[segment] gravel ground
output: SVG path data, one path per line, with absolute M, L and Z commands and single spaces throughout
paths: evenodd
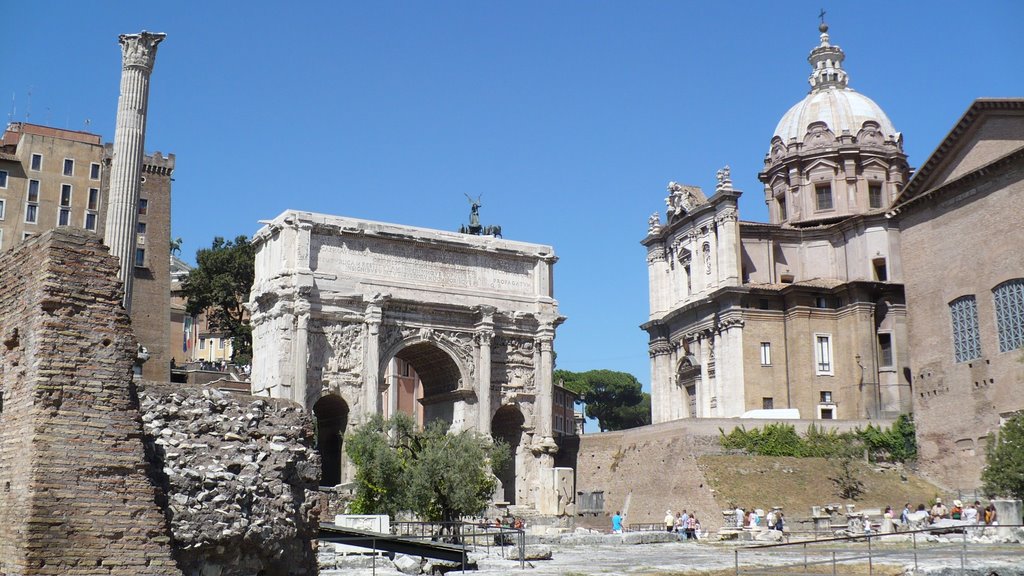
M 776 549 L 751 550 L 725 543 L 689 543 L 681 542 L 629 545 L 616 542 L 582 545 L 546 545 L 528 546 L 528 552 L 548 548 L 552 553 L 551 560 L 528 560 L 525 571 L 520 570 L 518 561 L 502 558 L 493 552 L 490 556 L 478 556 L 478 570 L 466 573 L 486 576 L 522 573 L 531 576 L 565 575 L 588 576 L 617 574 L 643 576 L 690 574 L 699 574 L 715 571 L 732 572 L 735 568 L 738 549 L 741 570 L 764 573 L 798 572 L 780 569 L 783 565 L 803 562 L 802 552 L 784 553 Z M 994 546 L 972 546 L 968 552 L 968 573 L 977 575 L 1024 576 L 1024 544 Z M 364 575 L 394 576 L 401 574 L 392 562 L 384 558 L 378 558 L 375 572 L 368 557 L 344 562 L 336 570 L 321 570 L 321 576 Z M 944 557 L 919 558 L 920 574 L 950 576 L 961 573 L 959 550 L 950 550 Z M 840 558 L 866 552 L 866 547 L 821 547 L 826 563 L 815 570 L 813 563 L 809 571 L 823 574 L 832 574 L 831 551 L 835 549 Z M 913 560 L 906 547 L 894 549 L 906 556 L 888 560 L 891 568 L 881 573 L 890 574 L 913 571 Z M 868 574 L 866 560 L 862 560 L 859 565 L 839 564 L 837 574 Z M 776 567 L 765 571 L 754 570 L 757 566 Z

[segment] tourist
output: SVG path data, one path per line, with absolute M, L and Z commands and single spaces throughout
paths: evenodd
M 700 540 L 701 536 L 702 529 L 699 521 L 694 514 L 690 518 L 690 525 L 692 526 L 692 530 L 690 534 L 694 540 Z
M 689 517 L 687 522 L 686 529 L 686 539 L 698 540 L 697 532 L 699 524 L 695 514 Z
M 680 527 L 679 531 L 680 535 L 680 539 L 688 539 L 688 534 L 687 529 L 689 524 L 690 516 L 685 509 L 683 511 L 680 520 Z
M 748 516 L 749 522 L 749 528 L 755 529 L 759 526 L 760 518 L 755 510 L 751 509 Z
M 622 528 L 623 518 L 620 514 L 618 510 L 612 518 L 612 534 L 622 534 L 623 530 Z
M 976 500 L 973 505 L 971 505 L 964 509 L 963 514 L 963 520 L 971 524 L 978 524 L 980 502 Z
M 984 517 L 984 521 L 986 525 L 997 525 L 997 513 L 994 504 L 990 503 L 985 509 Z
M 953 502 L 953 506 L 950 512 L 950 518 L 954 520 L 959 520 L 962 518 L 963 510 L 962 501 L 956 498 Z
M 666 514 L 664 518 L 664 523 L 666 528 L 666 532 L 672 533 L 675 521 L 675 517 L 671 511 L 672 510 L 666 510 Z
M 948 511 L 947 507 L 943 504 L 941 498 L 936 498 L 935 503 L 932 507 L 930 514 L 932 523 L 939 519 L 946 518 L 948 515 Z
M 784 515 L 780 510 L 776 517 L 775 530 L 780 532 L 784 532 L 784 527 L 785 523 L 784 519 Z
M 737 506 L 734 513 L 735 515 L 735 526 L 738 528 L 743 528 L 745 523 L 744 521 L 745 517 L 744 511 L 741 507 Z
M 911 513 L 910 504 L 908 501 L 904 506 L 900 519 L 900 523 L 905 526 L 909 526 L 909 521 L 910 523 L 909 517 Z

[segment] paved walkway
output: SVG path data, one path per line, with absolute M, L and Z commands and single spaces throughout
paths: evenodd
M 619 574 L 637 576 L 664 576 L 684 574 L 699 574 L 716 570 L 734 570 L 736 545 L 716 543 L 680 543 L 669 543 L 633 545 L 613 544 L 598 544 L 582 546 L 551 545 L 552 559 L 527 562 L 526 570 L 520 570 L 518 561 L 504 560 L 494 555 L 479 560 L 479 570 L 466 573 L 487 576 L 523 574 L 527 576 L 591 576 Z M 1013 575 L 1024 576 L 1024 544 L 1000 548 L 1005 558 L 975 563 L 975 574 L 989 574 L 995 567 L 1001 576 Z M 395 576 L 401 574 L 388 559 L 378 559 L 375 573 L 368 564 L 360 562 L 361 566 L 350 565 L 342 570 L 321 571 L 321 576 L 334 576 L 342 574 L 364 576 Z M 794 557 L 769 550 L 740 552 L 741 567 L 776 566 L 794 562 Z M 919 560 L 922 573 L 937 574 L 959 574 L 960 559 Z M 849 573 L 850 566 L 840 564 L 838 574 Z M 831 573 L 830 565 L 817 571 Z M 867 575 L 866 565 L 858 573 Z

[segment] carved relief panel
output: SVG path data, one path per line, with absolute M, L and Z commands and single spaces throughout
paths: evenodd
M 531 392 L 535 390 L 534 373 L 534 355 L 535 345 L 533 340 L 528 338 L 495 336 L 492 346 L 492 388 L 500 390 L 505 388 L 515 391 Z

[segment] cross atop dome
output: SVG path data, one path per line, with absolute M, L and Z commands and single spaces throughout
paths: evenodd
M 831 45 L 829 41 L 828 26 L 824 20 L 825 11 L 823 9 L 819 15 L 821 22 L 819 26 L 820 36 L 820 44 L 810 53 L 808 60 L 812 67 L 812 73 L 808 80 L 814 92 L 836 87 L 841 88 L 846 88 L 848 84 L 848 75 L 842 67 L 842 63 L 845 58 L 845 54 L 840 47 Z

